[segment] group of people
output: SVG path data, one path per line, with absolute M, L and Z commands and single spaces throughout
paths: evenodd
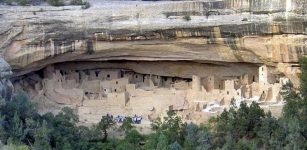
M 126 118 L 127 120 L 127 117 L 125 116 L 121 116 L 119 115 L 114 118 L 113 119 L 113 115 L 107 114 L 107 116 L 111 116 L 112 119 L 117 123 L 123 123 Z M 143 120 L 142 116 L 138 116 L 135 114 L 132 118 L 131 116 L 132 123 L 135 124 L 141 124 L 142 118 Z
M 132 122 L 135 124 L 141 124 L 142 118 L 142 116 L 133 115 L 135 116 L 133 117 L 132 118 Z

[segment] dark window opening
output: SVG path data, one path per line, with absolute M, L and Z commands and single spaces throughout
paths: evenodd
M 84 73 L 87 75 L 89 75 L 89 70 L 85 70 Z
M 227 91 L 227 95 L 229 95 L 229 91 Z
M 107 78 L 110 78 L 110 75 L 108 73 Z
M 255 82 L 255 76 L 253 76 L 252 81 Z
M 95 73 L 97 78 L 99 74 L 99 71 L 96 71 Z
M 118 90 L 114 89 L 115 92 L 118 92 L 116 91 Z
M 135 75 L 135 78 L 138 78 L 138 75 Z
M 118 81 L 116 81 L 116 84 L 118 84 Z

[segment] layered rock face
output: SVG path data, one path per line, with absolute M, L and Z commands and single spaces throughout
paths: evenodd
M 44 103 L 49 100 L 61 104 L 60 97 L 49 98 L 47 93 L 35 91 L 34 87 L 42 79 L 37 80 L 32 78 L 33 72 L 41 78 L 56 79 L 41 72 L 54 64 L 61 70 L 67 71 L 71 70 L 116 69 L 126 69 L 140 74 L 192 80 L 193 75 L 203 79 L 212 76 L 224 80 L 239 78 L 245 74 L 259 76 L 259 66 L 267 65 L 278 81 L 282 77 L 288 77 L 297 88 L 299 84 L 298 75 L 298 59 L 307 53 L 307 28 L 306 15 L 298 14 L 298 7 L 295 2 L 290 0 L 224 0 L 193 2 L 134 2 L 128 1 L 119 3 L 115 2 L 93 1 L 89 9 L 82 9 L 78 6 L 52 7 L 46 6 L 24 7 L 16 7 L 0 6 L 0 47 L 3 58 L 12 66 L 16 82 L 24 89 L 31 85 L 33 90 L 29 91 L 34 97 L 43 95 Z M 26 77 L 32 77 L 27 83 L 19 82 Z M 77 94 L 72 94 L 67 97 L 82 97 Z M 82 98 L 76 102 L 83 101 Z

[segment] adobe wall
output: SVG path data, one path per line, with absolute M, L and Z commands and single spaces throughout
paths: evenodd
M 154 74 L 143 74 L 132 71 L 134 70 L 120 69 L 108 69 L 100 68 L 80 70 L 76 68 L 71 68 L 71 70 L 59 70 L 60 67 L 49 66 L 42 71 L 45 77 L 42 78 L 36 74 L 28 75 L 24 80 L 15 83 L 21 88 L 27 87 L 32 96 L 37 97 L 38 95 L 59 104 L 77 107 L 80 118 L 83 122 L 97 122 L 97 118 L 107 114 L 118 115 L 142 115 L 143 119 L 151 120 L 164 114 L 169 110 L 175 111 L 186 120 L 194 121 L 203 119 L 206 113 L 217 114 L 225 108 L 229 107 L 231 100 L 244 101 L 250 102 L 256 101 L 264 105 L 277 104 L 283 101 L 280 94 L 281 86 L 290 80 L 274 75 L 268 66 L 260 66 L 256 71 L 260 74 L 247 72 L 237 76 L 231 76 L 225 75 L 224 77 L 211 75 L 202 77 L 197 75 L 192 75 L 188 78 L 184 78 L 167 76 L 161 76 Z M 201 115 L 194 114 L 205 113 Z

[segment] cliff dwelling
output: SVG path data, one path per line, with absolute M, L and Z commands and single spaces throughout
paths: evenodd
M 103 115 L 109 114 L 130 116 L 137 115 L 142 116 L 145 122 L 164 115 L 167 110 L 174 110 L 187 122 L 191 121 L 197 123 L 207 120 L 210 116 L 219 114 L 230 106 L 233 98 L 237 105 L 242 101 L 249 103 L 256 100 L 266 111 L 271 110 L 273 115 L 280 115 L 281 109 L 284 102 L 280 92 L 284 84 L 291 82 L 297 89 L 299 85 L 299 59 L 307 54 L 307 30 L 306 15 L 297 13 L 301 8 L 295 5 L 288 5 L 288 0 L 212 0 L 208 1 L 195 1 L 131 2 L 123 4 L 116 2 L 93 3 L 93 7 L 84 9 L 80 6 L 65 6 L 59 7 L 43 6 L 19 7 L 12 12 L 11 6 L 6 6 L 0 9 L 0 42 L 1 56 L 12 67 L 13 75 L 9 77 L 14 86 L 15 91 L 25 90 L 38 105 L 41 113 L 51 112 L 56 113 L 66 106 L 73 108 L 78 114 L 82 123 L 97 123 Z
M 14 79 L 13 83 L 16 90 L 24 90 L 28 92 L 32 98 L 37 100 L 40 103 L 41 111 L 55 111 L 60 109 L 58 107 L 68 106 L 76 109 L 82 123 L 97 123 L 102 115 L 108 114 L 130 116 L 137 114 L 142 116 L 144 120 L 149 121 L 161 116 L 166 110 L 174 110 L 187 121 L 203 121 L 209 116 L 218 114 L 229 107 L 232 99 L 235 99 L 237 103 L 244 101 L 250 103 L 255 100 L 264 107 L 272 108 L 282 106 L 283 102 L 280 92 L 282 85 L 287 83 L 290 80 L 275 73 L 273 69 L 265 65 L 252 67 L 253 69 L 244 70 L 233 74 L 214 75 L 215 72 L 206 72 L 201 70 L 196 74 L 184 76 L 175 76 L 164 73 L 172 70 L 163 67 L 167 65 L 174 69 L 177 62 L 154 62 L 156 63 L 115 61 L 116 62 L 70 62 L 53 64 L 32 73 L 26 74 Z M 150 67 L 153 73 L 136 72 L 141 69 L 138 67 Z M 206 63 L 202 69 L 214 69 L 219 72 L 219 69 L 212 66 L 208 67 Z M 197 63 L 186 63 L 179 64 L 180 66 L 189 65 L 200 65 Z M 184 74 L 187 71 L 180 71 Z

